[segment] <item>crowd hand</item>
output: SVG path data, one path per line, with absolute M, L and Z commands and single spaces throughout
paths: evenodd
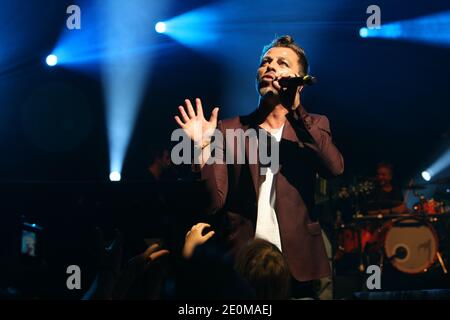
M 134 284 L 135 280 L 141 277 L 152 266 L 162 257 L 168 255 L 169 251 L 165 249 L 161 249 L 160 244 L 152 244 L 142 253 L 136 256 L 129 260 L 125 266 L 123 271 L 120 275 L 115 285 L 113 296 L 114 299 L 123 299 L 126 295 L 130 287 Z
M 105 243 L 102 231 L 98 228 L 96 228 L 96 251 L 98 262 L 98 274 L 90 288 L 83 298 L 84 300 L 103 299 L 111 299 L 115 282 L 117 279 L 120 272 L 123 252 L 123 240 L 121 232 L 118 229 L 114 230 L 114 239 L 109 247 L 105 247 Z
M 181 116 L 175 116 L 175 119 L 178 124 L 184 131 L 187 136 L 198 146 L 203 147 L 209 144 L 212 136 L 217 126 L 217 121 L 219 109 L 218 107 L 214 108 L 212 112 L 209 120 L 206 120 L 204 116 L 202 104 L 200 99 L 196 97 L 195 101 L 196 105 L 196 113 L 189 99 L 185 99 L 185 107 L 181 106 L 178 107 Z
M 212 227 L 206 223 L 198 223 L 192 227 L 190 231 L 187 232 L 185 239 L 185 243 L 183 249 L 183 257 L 188 259 L 192 256 L 195 249 L 198 245 L 201 245 L 208 241 L 215 233 L 214 231 L 209 231 L 206 235 L 202 235 L 203 230 L 208 227 Z

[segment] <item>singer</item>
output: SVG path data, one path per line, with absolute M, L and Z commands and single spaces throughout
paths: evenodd
M 277 246 L 283 253 L 295 282 L 304 284 L 330 275 L 330 266 L 326 254 L 320 226 L 314 210 L 314 185 L 317 172 L 324 177 L 342 174 L 344 167 L 343 157 L 332 141 L 329 123 L 327 116 L 308 113 L 301 104 L 300 94 L 304 86 L 286 79 L 306 76 L 308 72 L 308 63 L 304 50 L 296 44 L 291 36 L 282 36 L 263 48 L 256 79 L 259 96 L 259 107 L 251 114 L 217 122 L 219 108 L 214 109 L 209 120 L 204 118 L 201 100 L 196 98 L 196 113 L 189 99 L 185 101 L 185 107 L 179 106 L 180 116 L 175 116 L 175 120 L 201 151 L 201 176 L 205 181 L 211 196 L 210 212 L 226 217 L 227 225 L 225 229 L 231 253 L 235 253 L 246 242 L 255 237 L 265 239 Z M 275 139 L 279 144 L 279 160 L 280 168 L 278 172 L 272 172 L 270 168 L 261 172 L 258 164 L 211 164 L 205 163 L 211 155 L 211 140 L 210 131 L 218 128 L 224 135 L 227 129 L 240 129 L 261 128 L 267 131 L 270 139 Z M 255 146 L 251 146 L 252 141 L 245 141 L 245 157 Z M 219 153 L 225 154 L 226 149 L 232 142 L 225 140 Z M 200 135 L 195 128 L 202 128 Z

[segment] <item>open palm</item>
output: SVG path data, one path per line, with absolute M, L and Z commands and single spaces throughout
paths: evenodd
M 185 99 L 185 105 L 187 109 L 187 113 L 184 106 L 180 106 L 178 107 L 181 117 L 175 115 L 175 120 L 184 131 L 189 138 L 196 144 L 202 145 L 209 141 L 214 132 L 214 130 L 217 126 L 217 120 L 219 108 L 214 108 L 211 115 L 210 119 L 206 120 L 204 116 L 203 111 L 201 100 L 198 98 L 196 98 L 196 113 L 189 99 Z

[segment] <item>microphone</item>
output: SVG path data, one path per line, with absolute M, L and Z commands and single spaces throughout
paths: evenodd
M 316 78 L 309 75 L 305 75 L 307 76 L 301 77 L 283 78 L 279 80 L 278 81 L 281 87 L 297 87 L 303 85 L 312 85 L 316 83 L 317 82 Z

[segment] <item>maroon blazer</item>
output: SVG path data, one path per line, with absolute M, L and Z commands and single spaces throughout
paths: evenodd
M 307 281 L 324 277 L 330 274 L 329 262 L 326 253 L 319 223 L 314 214 L 314 185 L 317 172 L 324 177 L 339 175 L 343 172 L 344 165 L 342 156 L 332 141 L 328 118 L 322 115 L 308 114 L 304 109 L 298 110 L 288 115 L 283 130 L 279 147 L 280 153 L 280 167 L 274 178 L 276 189 L 276 201 L 275 206 L 279 227 L 283 254 L 286 258 L 292 274 L 299 281 Z M 205 182 L 211 198 L 208 213 L 223 213 L 228 222 L 225 233 L 231 249 L 231 253 L 235 253 L 248 241 L 254 237 L 256 225 L 257 203 L 259 188 L 262 181 L 258 164 L 248 164 L 249 149 L 254 141 L 245 138 L 246 164 L 236 164 L 241 149 L 237 147 L 237 141 L 227 141 L 225 129 L 242 129 L 257 128 L 256 111 L 249 116 L 237 117 L 219 122 L 218 129 L 222 131 L 224 138 L 223 144 L 214 151 L 217 158 L 225 155 L 226 149 L 234 146 L 234 164 L 206 164 L 201 171 L 201 175 Z

